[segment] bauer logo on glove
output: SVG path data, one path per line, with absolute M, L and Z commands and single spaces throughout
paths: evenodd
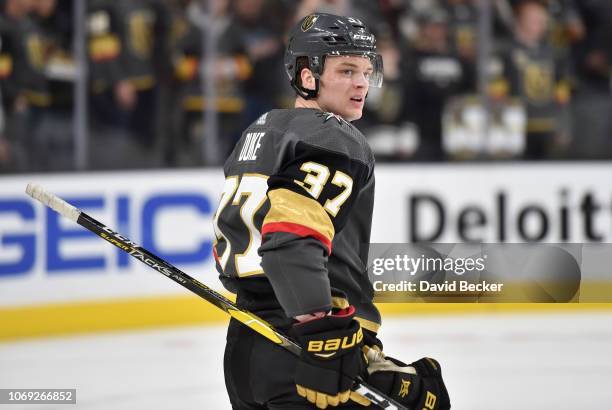
M 310 352 L 331 352 L 329 353 L 314 353 L 314 355 L 323 358 L 331 358 L 340 350 L 344 350 L 353 348 L 357 344 L 361 343 L 363 339 L 363 333 L 360 327 L 357 332 L 345 337 L 323 340 L 310 340 L 306 349 Z

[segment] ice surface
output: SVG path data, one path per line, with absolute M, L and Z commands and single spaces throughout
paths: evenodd
M 582 408 L 608 408 L 612 403 L 612 353 L 612 312 L 601 313 L 435 316 L 389 318 L 385 320 L 381 333 L 386 353 L 410 362 L 426 355 L 437 358 L 442 364 L 453 407 L 457 410 L 515 410 L 519 409 L 558 410 Z M 222 363 L 225 333 L 225 326 L 203 326 L 101 334 L 0 344 L 0 388 L 77 388 L 77 405 L 22 405 L 0 406 L 10 409 L 111 409 L 116 410 L 155 409 L 230 409 L 223 382 Z

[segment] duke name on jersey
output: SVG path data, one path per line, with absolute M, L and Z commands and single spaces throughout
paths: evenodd
M 238 304 L 245 303 L 241 293 L 250 295 L 246 308 L 258 312 L 282 309 L 286 318 L 353 305 L 363 328 L 377 332 L 381 317 L 372 302 L 373 290 L 367 276 L 366 268 L 374 195 L 374 158 L 363 134 L 339 116 L 313 109 L 300 108 L 269 111 L 247 128 L 224 166 L 226 181 L 214 222 L 216 237 L 214 253 L 221 280 L 227 289 L 238 294 Z

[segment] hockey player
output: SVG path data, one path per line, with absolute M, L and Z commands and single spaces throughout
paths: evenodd
M 237 304 L 253 312 L 296 339 L 303 348 L 301 357 L 296 357 L 232 319 L 228 331 L 224 363 L 226 386 L 234 409 L 303 409 L 317 407 L 361 408 L 371 404 L 366 398 L 349 390 L 358 375 L 385 393 L 410 407 L 433 410 L 451 408 L 438 363 L 431 359 L 422 359 L 408 366 L 394 359 L 386 359 L 376 335 L 380 325 L 380 314 L 372 302 L 373 292 L 366 273 L 374 193 L 374 160 L 364 136 L 349 122 L 360 118 L 369 87 L 382 84 L 382 60 L 376 52 L 374 36 L 359 19 L 314 13 L 304 19 L 291 31 L 285 57 L 285 69 L 297 94 L 294 109 L 269 111 L 246 129 L 224 167 L 226 182 L 214 221 L 217 239 L 214 252 L 220 277 L 227 289 L 237 293 Z

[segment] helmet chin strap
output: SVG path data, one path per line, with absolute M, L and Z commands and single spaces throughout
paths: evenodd
M 315 99 L 318 95 L 320 84 L 320 80 L 317 78 L 315 78 L 315 89 L 313 90 L 305 88 L 297 84 L 295 80 L 291 82 L 291 85 L 298 95 L 306 100 Z

